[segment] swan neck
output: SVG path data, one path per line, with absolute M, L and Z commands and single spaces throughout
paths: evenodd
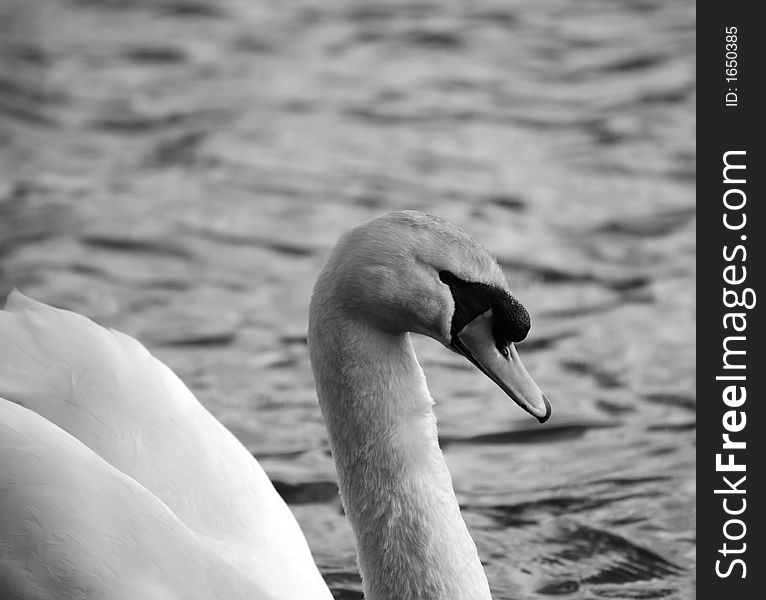
M 309 331 L 309 345 L 318 394 L 338 474 L 341 497 L 355 535 L 359 565 L 367 600 L 393 600 L 403 598 L 430 600 L 490 600 L 489 588 L 477 551 L 460 513 L 449 472 L 438 442 L 433 403 L 407 333 L 387 333 L 337 314 L 316 319 L 313 310 Z

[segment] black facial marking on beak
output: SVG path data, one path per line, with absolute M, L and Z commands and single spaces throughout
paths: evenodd
M 507 347 L 510 343 L 519 342 L 525 339 L 531 326 L 530 317 L 525 307 L 513 296 L 503 289 L 483 283 L 465 281 L 446 271 L 441 271 L 439 275 L 441 280 L 449 286 L 455 303 L 455 308 L 451 325 L 451 335 L 453 339 L 469 323 L 489 309 L 493 310 L 493 336 L 499 349 Z
M 514 343 L 525 339 L 530 327 L 530 318 L 525 308 L 506 290 L 485 284 L 464 281 L 447 272 L 440 272 L 440 279 L 449 286 L 453 296 L 455 308 L 451 325 L 451 348 L 464 356 L 499 387 L 522 408 L 543 423 L 551 416 L 550 402 L 527 372 L 516 351 Z

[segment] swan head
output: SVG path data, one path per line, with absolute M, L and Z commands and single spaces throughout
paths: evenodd
M 414 332 L 434 338 L 448 348 L 464 356 L 492 380 L 522 408 L 543 422 L 549 418 L 551 410 L 549 401 L 528 373 L 519 358 L 514 343 L 524 340 L 530 328 L 529 313 L 511 292 L 496 260 L 487 250 L 459 228 L 440 218 L 415 211 L 403 211 L 385 214 L 357 227 L 340 238 L 320 276 L 312 298 L 312 314 L 317 304 L 332 301 L 344 314 L 391 334 Z

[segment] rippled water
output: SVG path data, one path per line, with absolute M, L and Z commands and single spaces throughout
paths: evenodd
M 300 519 L 322 571 L 339 598 L 361 598 L 351 532 L 342 514 L 308 363 L 305 334 L 309 291 L 325 255 L 341 231 L 389 209 L 416 208 L 438 214 L 470 231 L 497 255 L 513 288 L 532 314 L 533 329 L 520 351 L 530 371 L 553 400 L 554 417 L 540 427 L 467 364 L 427 339 L 416 344 L 436 400 L 442 442 L 466 519 L 476 540 L 496 598 L 691 598 L 695 563 L 694 216 L 694 4 L 685 0 L 427 2 L 119 0 L 0 0 L 0 297 L 14 285 L 40 300 L 73 309 L 141 338 L 259 458 Z

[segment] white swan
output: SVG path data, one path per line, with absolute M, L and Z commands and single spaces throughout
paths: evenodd
M 82 316 L 43 305 L 14 292 L 0 316 L 0 598 L 11 600 L 331 599 L 298 526 L 259 465 L 236 439 L 200 405 L 180 380 L 132 337 L 102 328 Z M 341 237 L 319 278 L 310 304 L 309 345 L 318 394 L 338 472 L 342 498 L 356 537 L 359 563 L 367 600 L 422 599 L 490 599 L 489 588 L 474 544 L 461 517 L 445 461 L 439 449 L 431 399 L 407 332 L 426 334 L 467 357 L 506 391 L 520 406 L 544 422 L 551 407 L 519 361 L 513 342 L 524 338 L 529 326 L 528 314 L 510 293 L 499 267 L 489 253 L 456 227 L 430 216 L 408 211 L 381 216 Z

